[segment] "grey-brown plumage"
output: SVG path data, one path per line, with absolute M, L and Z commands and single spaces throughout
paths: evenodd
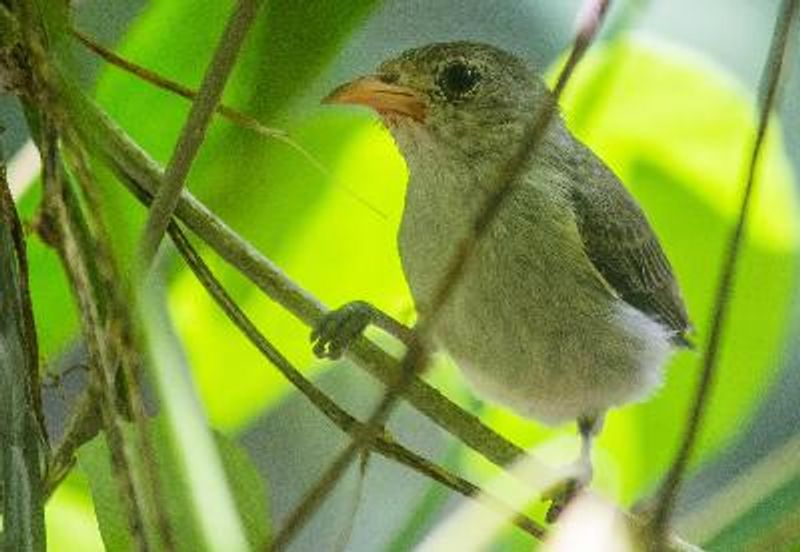
M 610 407 L 645 397 L 661 380 L 661 372 L 673 346 L 687 344 L 688 318 L 673 271 L 643 212 L 609 168 L 569 132 L 558 115 L 550 121 L 537 148 L 481 239 L 434 328 L 436 341 L 448 351 L 480 393 L 523 414 L 551 423 L 598 416 Z M 378 112 L 396 140 L 410 173 L 398 243 L 404 271 L 418 310 L 424 315 L 458 247 L 499 187 L 498 170 L 510 158 L 540 104 L 553 98 L 542 80 L 516 57 L 491 46 L 468 42 L 434 44 L 405 52 L 381 65 L 376 74 L 342 86 L 329 96 L 329 102 L 365 104 Z
M 676 345 L 690 346 L 686 333 L 691 327 L 679 288 L 671 267 L 655 235 L 639 207 L 610 171 L 603 164 L 588 163 L 579 165 L 592 167 L 598 174 L 576 175 L 576 180 L 584 183 L 570 191 L 577 224 L 587 255 L 605 279 L 624 301 L 661 322 L 673 331 L 672 340 Z M 588 156 L 594 157 L 590 151 L 586 150 Z

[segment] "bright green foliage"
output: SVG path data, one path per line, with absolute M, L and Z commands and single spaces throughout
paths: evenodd
M 96 438 L 79 450 L 79 466 L 89 480 L 97 518 L 106 549 L 112 552 L 132 549 L 131 536 L 124 506 L 112 468 L 110 453 L 105 438 L 101 436 Z M 154 450 L 153 465 L 157 467 L 158 477 L 158 499 L 165 505 L 177 550 L 203 550 L 202 533 L 193 522 L 196 518 L 183 483 L 185 476 L 173 460 L 172 446 L 164 423 L 150 423 L 150 441 Z M 270 526 L 265 503 L 265 490 L 263 482 L 244 451 L 225 437 L 217 435 L 216 441 L 238 512 L 243 522 L 247 539 L 255 549 L 267 542 Z M 126 432 L 132 444 L 135 440 L 133 428 L 127 427 Z
M 98 523 L 92 503 L 88 482 L 81 470 L 75 470 L 70 475 L 59 487 L 46 504 L 45 516 L 47 532 L 48 549 L 52 552 L 71 552 L 76 549 L 85 552 L 103 552 L 104 544 L 98 528 Z

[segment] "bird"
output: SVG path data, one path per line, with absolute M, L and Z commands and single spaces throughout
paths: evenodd
M 677 348 L 690 348 L 692 327 L 675 273 L 645 213 L 612 170 L 596 154 L 571 133 L 557 109 L 511 183 L 497 180 L 501 170 L 524 141 L 539 109 L 556 100 L 540 74 L 515 55 L 491 45 L 468 41 L 435 43 L 407 50 L 381 64 L 375 72 L 339 86 L 322 101 L 329 104 L 352 104 L 373 109 L 392 136 L 409 172 L 397 242 L 401 264 L 419 317 L 430 316 L 438 290 L 465 239 L 506 184 L 505 197 L 479 235 L 448 298 L 436 313 L 431 339 L 453 359 L 479 396 L 550 426 L 576 420 L 581 438 L 581 475 L 569 483 L 553 501 L 549 518 L 555 519 L 568 501 L 592 479 L 591 443 L 609 409 L 648 398 L 662 383 L 665 364 Z M 315 354 L 337 359 L 370 322 L 407 339 L 404 327 L 365 301 L 353 301 L 326 315 L 311 333 Z

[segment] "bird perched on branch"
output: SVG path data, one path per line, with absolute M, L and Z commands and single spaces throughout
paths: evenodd
M 336 89 L 325 102 L 363 105 L 375 110 L 393 136 L 410 172 L 398 242 L 403 269 L 420 317 L 428 316 L 444 278 L 457 277 L 452 292 L 435 317 L 433 339 L 452 357 L 480 395 L 550 425 L 577 419 L 583 441 L 584 476 L 572 485 L 561 502 L 591 478 L 590 443 L 607 409 L 647 397 L 661 382 L 663 367 L 673 348 L 688 346 L 689 319 L 672 268 L 643 212 L 612 171 L 569 131 L 555 112 L 513 183 L 502 182 L 497 176 L 525 139 L 539 108 L 555 99 L 543 80 L 516 57 L 490 45 L 456 41 L 413 49 L 383 63 L 373 75 L 359 78 Z M 327 315 L 312 334 L 317 355 L 336 358 L 370 321 L 390 330 L 399 327 L 369 304 L 355 301 Z M 449 272 L 461 246 L 478 225 L 481 229 L 460 275 Z M 497 209 L 486 209 L 503 192 Z

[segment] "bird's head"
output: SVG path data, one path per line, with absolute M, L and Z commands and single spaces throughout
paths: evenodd
M 540 101 L 550 94 L 542 80 L 537 76 L 518 58 L 493 46 L 471 42 L 451 42 L 434 44 L 406 51 L 382 63 L 374 74 L 356 79 L 335 89 L 323 102 L 328 103 L 363 105 L 373 109 L 392 133 L 408 162 L 416 151 L 444 148 L 451 154 L 468 158 L 479 155 L 507 153 L 532 117 Z

